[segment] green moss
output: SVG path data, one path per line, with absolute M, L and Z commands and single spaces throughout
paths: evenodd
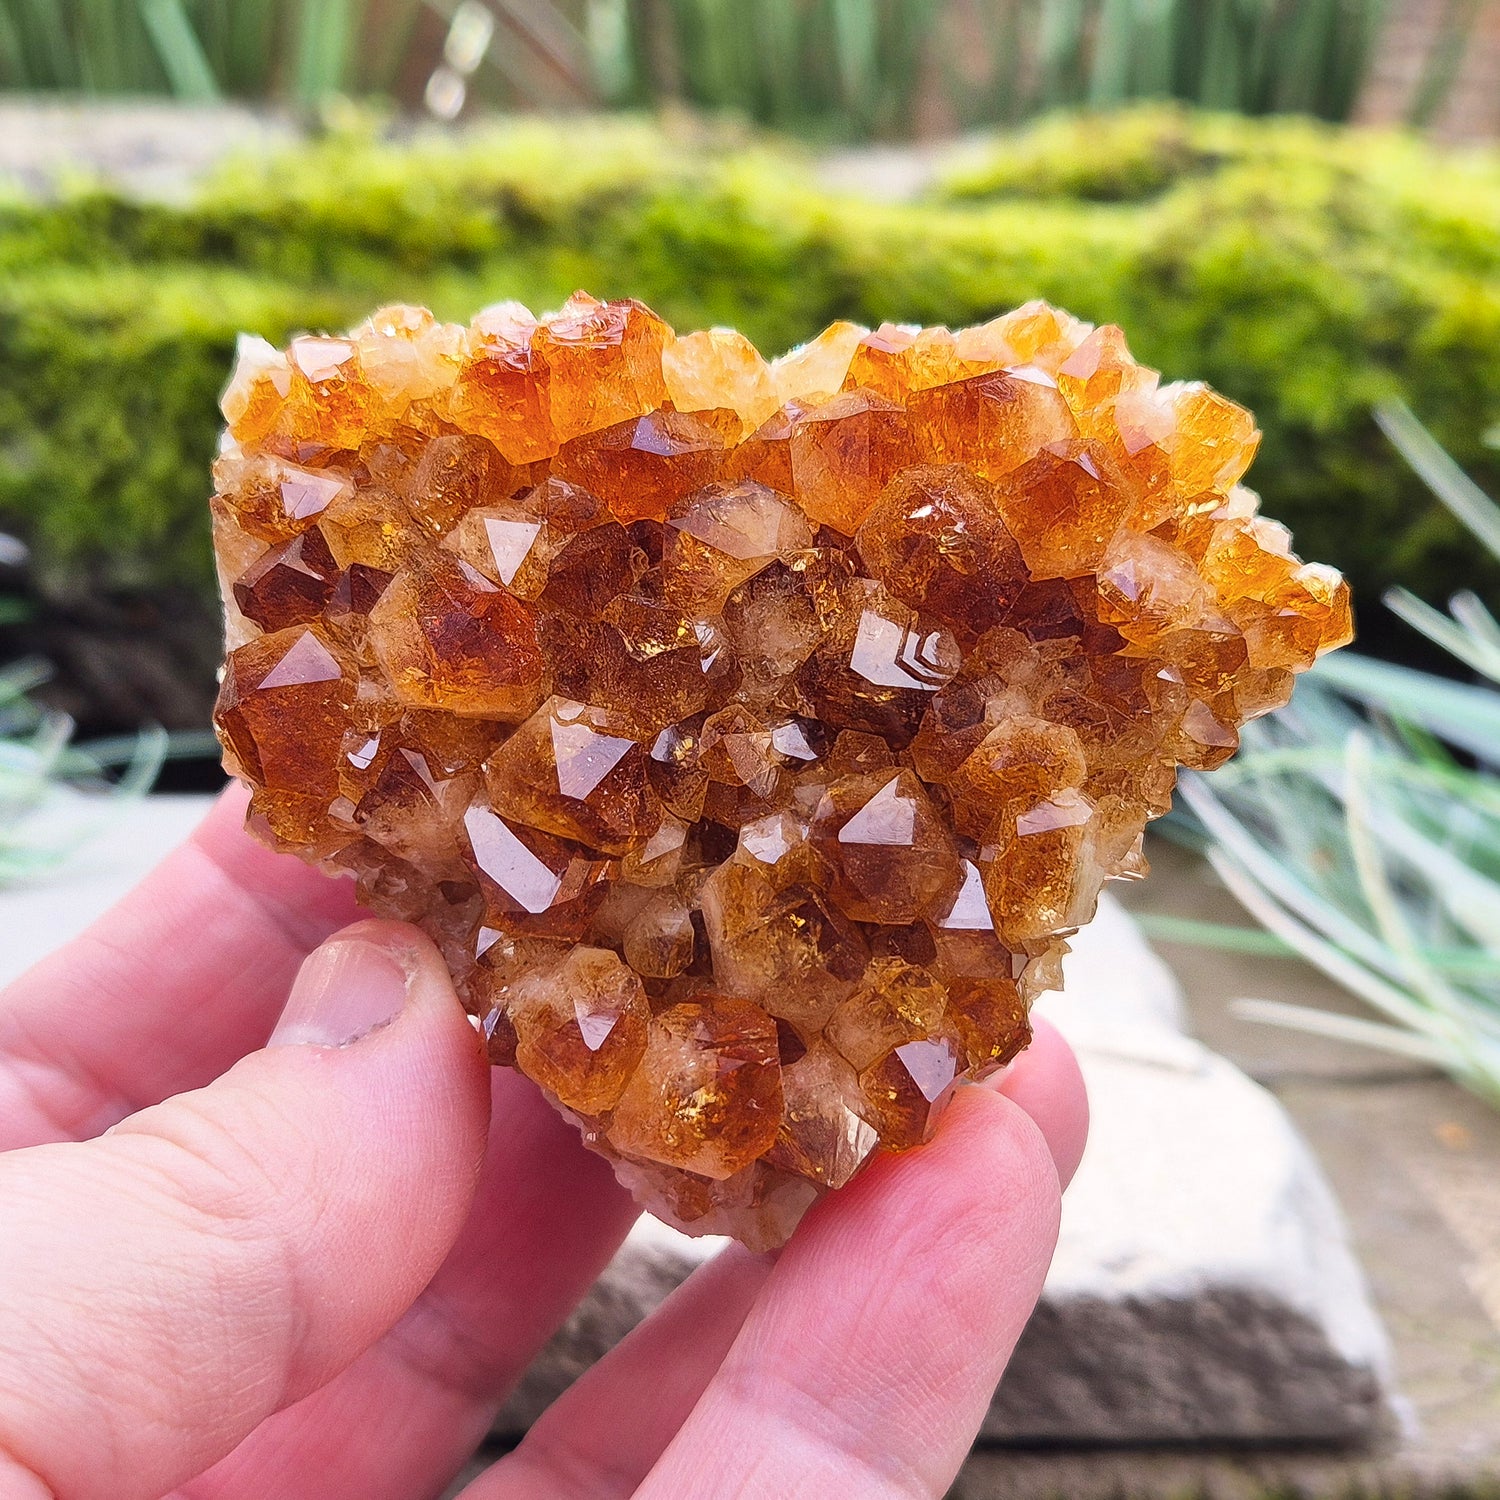
M 58 596 L 92 584 L 123 588 L 186 580 L 208 586 L 207 470 L 217 439 L 216 395 L 224 382 L 240 327 L 265 327 L 283 337 L 301 325 L 343 323 L 355 314 L 356 302 L 271 285 L 230 273 L 195 269 L 112 269 L 107 272 L 63 268 L 0 281 L 0 518 L 31 541 L 43 586 Z
M 1500 486 L 1497 457 L 1479 437 L 1500 419 L 1500 169 L 1492 156 L 1442 154 L 1402 136 L 1367 137 L 1297 122 L 1252 122 L 1144 110 L 1048 122 L 955 168 L 926 204 L 877 204 L 827 196 L 801 154 L 708 134 L 668 135 L 636 122 L 505 125 L 471 136 L 387 142 L 345 133 L 266 161 L 229 164 L 184 205 L 134 203 L 95 189 L 48 203 L 0 202 L 0 521 L 31 539 L 50 588 L 209 581 L 203 498 L 218 419 L 214 407 L 240 327 L 280 342 L 297 329 L 344 327 L 383 299 L 420 300 L 457 319 L 502 296 L 553 306 L 574 288 L 645 297 L 681 328 L 732 323 L 774 353 L 840 316 L 966 324 L 1038 295 L 1091 319 L 1121 322 L 1138 354 L 1173 378 L 1203 378 L 1255 409 L 1266 436 L 1252 479 L 1307 553 L 1345 566 L 1363 597 L 1397 578 L 1435 596 L 1475 570 L 1471 549 L 1373 429 L 1371 403 L 1400 393 L 1483 482 Z
M 1288 172 L 1296 179 L 1334 175 L 1371 185 L 1403 210 L 1436 224 L 1446 221 L 1468 230 L 1495 224 L 1500 205 L 1500 158 L 1487 149 L 1438 151 L 1414 134 L 1386 129 L 1351 129 L 1291 115 L 1247 119 L 1236 115 L 1188 110 L 1175 104 L 1146 104 L 1107 113 L 1083 111 L 1049 116 L 1015 133 L 981 138 L 952 153 L 940 170 L 932 198 L 952 202 L 1009 199 L 1139 203 L 1159 198 L 1171 190 L 1249 166 Z

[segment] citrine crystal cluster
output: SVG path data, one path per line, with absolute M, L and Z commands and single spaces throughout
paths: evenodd
M 1167 808 L 1178 766 L 1210 769 L 1234 752 L 1239 724 L 1286 701 L 1294 673 L 1351 635 L 1347 591 L 1335 571 L 1301 563 L 1240 481 L 1259 439 L 1251 415 L 1201 384 L 1167 384 L 1132 359 L 1117 327 L 1091 327 L 1039 303 L 964 331 L 842 324 L 772 362 L 725 329 L 679 336 L 641 303 L 578 296 L 540 321 L 513 303 L 485 310 L 466 328 L 405 306 L 384 309 L 347 337 L 298 337 L 285 353 L 247 339 L 228 391 L 213 513 L 229 640 L 217 721 L 228 768 L 252 786 L 251 828 L 274 845 L 355 877 L 370 909 L 420 924 L 440 946 L 493 1059 L 535 1079 L 649 1208 L 692 1232 L 729 1232 L 758 1247 L 780 1243 L 818 1194 L 846 1183 L 875 1152 L 919 1145 L 958 1080 L 983 1077 L 1025 1046 L 1032 998 L 1057 983 L 1066 934 L 1088 920 L 1105 878 L 1144 874 L 1143 826 Z

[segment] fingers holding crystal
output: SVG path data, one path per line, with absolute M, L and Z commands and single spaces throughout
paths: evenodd
M 501 1500 L 586 1494 L 593 1500 L 632 1495 L 671 1444 L 679 1453 L 692 1446 L 689 1436 L 673 1443 L 681 1427 L 704 1419 L 692 1414 L 727 1358 L 739 1358 L 770 1386 L 784 1352 L 778 1344 L 740 1332 L 753 1307 L 754 1329 L 763 1329 L 770 1301 L 809 1294 L 813 1283 L 801 1280 L 790 1294 L 772 1260 L 732 1246 L 699 1270 L 639 1327 L 586 1373 L 533 1425 L 523 1444 L 465 1491 L 465 1500 Z M 1076 1167 L 1087 1125 L 1087 1103 L 1076 1064 L 1067 1045 L 1049 1022 L 1039 1021 L 1036 1045 L 996 1078 L 995 1088 L 1031 1116 L 1054 1161 L 1054 1179 L 1034 1161 L 1036 1138 L 1008 1111 L 981 1112 L 981 1128 L 972 1131 L 962 1111 L 950 1112 L 940 1127 L 939 1144 L 954 1130 L 959 1141 L 935 1164 L 933 1151 L 888 1164 L 876 1212 L 889 1212 L 893 1220 L 874 1234 L 880 1242 L 899 1235 L 914 1202 L 931 1209 L 925 1194 L 935 1189 L 960 1195 L 969 1183 L 986 1200 L 1013 1190 L 1021 1195 L 992 1226 L 992 1273 L 995 1286 L 1007 1289 L 1015 1261 L 1045 1245 L 1047 1218 L 1058 1181 L 1065 1185 Z M 843 1233 L 840 1216 L 873 1211 L 853 1194 L 839 1197 L 806 1222 L 795 1239 L 840 1237 L 822 1272 L 830 1275 L 813 1327 L 822 1329 L 829 1304 L 863 1297 L 874 1285 L 861 1234 L 867 1219 Z M 782 1074 L 789 1092 L 806 1077 L 806 1095 L 787 1099 L 788 1114 L 806 1108 L 831 1121 L 849 1071 L 811 1051 Z M 1014 1300 L 974 1307 L 974 1324 L 961 1335 L 982 1346 L 998 1318 L 1002 1353 L 1017 1311 L 1036 1283 L 1024 1282 Z M 1018 1136 L 1033 1159 L 1034 1174 L 996 1176 L 979 1184 L 991 1152 Z M 668 1472 L 692 1494 L 713 1481 L 686 1467 L 679 1481 L 669 1457 L 654 1478 L 665 1487 Z M 846 1365 L 869 1356 L 844 1344 L 830 1350 L 813 1340 L 840 1378 Z M 846 1473 L 838 1485 L 821 1473 L 815 1493 L 867 1493 Z M 944 1424 L 951 1453 L 964 1441 L 965 1421 Z M 908 1317 L 922 1299 L 897 1297 L 892 1318 Z M 765 1493 L 790 1493 L 794 1480 L 778 1476 L 765 1482 Z M 724 1493 L 741 1493 L 744 1476 L 717 1475 Z M 943 1233 L 941 1211 L 924 1215 L 923 1226 L 934 1237 Z M 774 1419 L 768 1415 L 761 1437 L 772 1451 Z M 891 1275 L 909 1279 L 924 1273 L 909 1265 Z M 881 1366 L 871 1362 L 862 1378 L 879 1379 Z M 752 1443 L 757 1414 L 743 1415 Z M 932 1271 L 948 1286 L 946 1263 Z
M 271 1414 L 327 1383 L 399 1320 L 446 1256 L 468 1213 L 484 1142 L 489 1090 L 478 1049 L 438 955 L 421 935 L 387 922 L 350 928 L 306 961 L 267 1049 L 248 1056 L 216 1082 L 133 1115 L 98 1140 L 15 1150 L 0 1159 L 0 1489 L 31 1476 L 47 1493 L 126 1500 L 163 1494 L 221 1457 Z
M 651 1470 L 713 1378 L 771 1272 L 771 1259 L 732 1246 L 697 1271 L 612 1351 L 588 1370 L 532 1425 L 521 1445 L 463 1490 L 463 1500 L 562 1500 L 585 1496 L 590 1500 L 627 1500 Z
M 435 1276 L 390 1333 L 322 1389 L 272 1418 L 185 1491 L 186 1500 L 259 1500 L 266 1495 L 307 1494 L 322 1500 L 400 1500 L 441 1490 L 482 1441 L 498 1404 L 612 1255 L 638 1212 L 603 1160 L 588 1151 L 526 1079 L 497 1068 L 491 1074 L 492 1106 L 489 1143 L 468 1220 Z M 391 1243 L 389 1254 L 406 1254 L 404 1245 Z
M 1089 1103 L 1078 1061 L 1066 1040 L 1050 1020 L 1036 1018 L 1032 1042 L 1009 1066 L 989 1080 L 987 1085 L 1021 1107 L 1036 1123 L 1049 1147 L 1063 1188 L 1068 1187 L 1081 1161 L 1089 1129 Z

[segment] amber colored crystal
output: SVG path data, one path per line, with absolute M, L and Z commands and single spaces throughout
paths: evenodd
M 585 1114 L 602 1114 L 618 1104 L 645 1051 L 651 1012 L 641 978 L 612 951 L 578 946 L 553 967 L 538 967 L 527 974 L 513 987 L 507 1013 L 516 1035 L 516 1064 L 569 1108 Z
M 868 943 L 861 929 L 818 883 L 818 865 L 811 859 L 795 858 L 796 845 L 786 841 L 796 835 L 779 828 L 765 834 L 754 846 L 742 839 L 740 854 L 718 867 L 700 889 L 700 900 L 716 978 L 731 993 L 756 996 L 768 1012 L 797 1026 L 820 1028 L 836 1003 L 856 987 L 869 956 Z M 794 851 L 791 859 L 781 852 L 785 847 Z
M 521 464 L 550 458 L 557 448 L 551 408 L 551 368 L 536 348 L 537 320 L 520 304 L 506 302 L 481 312 L 470 325 L 459 377 L 451 387 L 450 415 L 460 429 L 487 438 L 508 461 Z
M 720 615 L 732 591 L 772 564 L 811 545 L 814 530 L 792 501 L 757 481 L 743 480 L 705 488 L 674 508 L 668 520 L 663 587 L 667 598 L 690 612 L 707 616 Z
M 501 817 L 478 801 L 462 812 L 460 839 L 466 863 L 491 925 L 499 932 L 576 939 L 582 936 L 605 894 L 609 871 L 606 861 L 591 858 L 585 848 Z
M 836 397 L 807 411 L 796 423 L 788 437 L 795 499 L 810 520 L 852 535 L 911 453 L 907 420 L 901 406 L 869 391 L 857 390 Z
M 783 1106 L 781 1124 L 776 1143 L 766 1159 L 773 1166 L 827 1188 L 839 1188 L 848 1182 L 880 1144 L 879 1133 L 868 1117 L 872 1110 L 862 1094 L 855 1070 L 830 1047 L 818 1045 L 782 1065 Z
M 611 1146 L 623 1153 L 716 1180 L 728 1178 L 767 1152 L 775 1142 L 782 1115 L 782 1090 L 776 1028 L 764 1011 L 748 1000 L 701 994 L 657 1012 L 649 1023 L 645 1054 L 611 1113 L 607 1133 Z
M 859 1076 L 860 1090 L 868 1103 L 880 1141 L 887 1149 L 900 1150 L 920 1144 L 931 1132 L 938 1111 L 958 1076 L 959 1060 L 956 1044 L 948 1036 L 938 1033 L 897 1045 Z
M 486 762 L 485 771 L 491 804 L 502 816 L 582 842 L 612 855 L 639 848 L 660 823 L 663 809 L 647 775 L 648 748 L 606 710 L 554 697 L 514 731 Z
M 406 495 L 407 506 L 419 523 L 435 537 L 445 537 L 469 511 L 504 497 L 524 482 L 524 472 L 508 464 L 488 439 L 470 433 L 439 436 L 427 443 L 411 472 Z
M 522 719 L 539 698 L 545 669 L 532 616 L 518 600 L 445 552 L 414 556 L 383 592 L 369 615 L 370 635 L 382 672 L 397 698 L 413 705 L 467 715 L 509 720 Z
M 233 583 L 233 598 L 242 613 L 265 631 L 273 632 L 293 625 L 317 621 L 329 607 L 341 576 L 322 534 L 315 527 L 268 550 Z
M 889 485 L 859 528 L 856 541 L 864 566 L 900 601 L 968 635 L 979 635 L 1003 621 L 1030 577 L 1019 548 L 1001 517 L 994 491 L 967 469 L 956 465 L 910 467 Z
M 993 481 L 1048 451 L 1051 445 L 1077 439 L 1078 427 L 1057 387 L 1038 371 L 1028 370 L 1011 372 L 999 371 L 971 377 L 911 394 L 906 406 L 914 450 L 929 462 L 962 464 L 984 479 Z
M 227 658 L 216 720 L 228 768 L 252 786 L 249 827 L 272 845 L 353 876 L 368 907 L 424 927 L 443 952 L 490 1059 L 534 1079 L 648 1207 L 694 1233 L 729 1232 L 760 1248 L 781 1243 L 817 1196 L 845 1185 L 876 1153 L 920 1146 L 960 1080 L 985 1077 L 1027 1045 L 1031 1001 L 1060 982 L 1067 935 L 1090 917 L 1104 879 L 1144 875 L 1141 833 L 1168 806 L 1179 766 L 1209 769 L 1233 754 L 1242 722 L 1285 703 L 1295 675 L 1352 634 L 1348 591 L 1333 569 L 1302 563 L 1241 481 L 1259 438 L 1250 414 L 1200 384 L 1165 384 L 1132 358 L 1119 328 L 1092 328 L 1038 302 L 965 330 L 842 323 L 772 362 L 729 329 L 678 335 L 644 305 L 578 295 L 550 317 L 501 303 L 463 328 L 406 305 L 382 308 L 346 338 L 298 337 L 285 353 L 247 337 L 223 403 L 228 430 L 214 467 L 213 533 L 226 603 Z
M 664 349 L 662 363 L 668 398 L 679 412 L 727 409 L 736 414 L 743 433 L 754 429 L 781 407 L 769 365 L 746 337 L 732 330 L 721 328 L 674 338 Z
M 948 830 L 914 770 L 857 772 L 831 782 L 821 796 L 812 820 L 811 841 L 831 869 L 831 889 L 843 912 L 859 921 L 893 924 L 915 923 L 954 894 L 961 878 L 957 852 Z
M 618 520 L 625 523 L 643 519 L 661 520 L 673 505 L 713 481 L 723 461 L 724 445 L 720 431 L 702 414 L 665 409 L 651 412 L 577 438 L 562 447 L 554 460 L 554 474 L 600 498 Z
M 580 291 L 557 313 L 541 320 L 530 335 L 530 353 L 549 370 L 546 434 L 556 445 L 658 411 L 667 398 L 661 358 L 672 331 L 652 311 L 635 301 L 601 302 Z

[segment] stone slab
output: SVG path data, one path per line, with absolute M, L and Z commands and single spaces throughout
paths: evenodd
M 1228 1062 L 1184 1037 L 1142 1045 L 1142 1031 L 1127 1054 L 1078 1045 L 1093 1113 L 1090 1148 L 1064 1203 L 1062 1232 L 1040 1309 L 1025 1334 L 984 1427 L 985 1437 L 1016 1442 L 1356 1442 L 1372 1438 L 1385 1419 L 1389 1351 L 1344 1233 L 1342 1218 L 1315 1162 L 1280 1106 Z
M 172 201 L 185 196 L 196 179 L 233 152 L 261 153 L 273 145 L 289 143 L 299 133 L 290 120 L 232 105 L 192 106 L 161 100 L 87 101 L 62 97 L 0 98 L 0 181 L 13 181 L 30 193 L 47 196 L 82 180 L 102 181 L 140 198 Z

